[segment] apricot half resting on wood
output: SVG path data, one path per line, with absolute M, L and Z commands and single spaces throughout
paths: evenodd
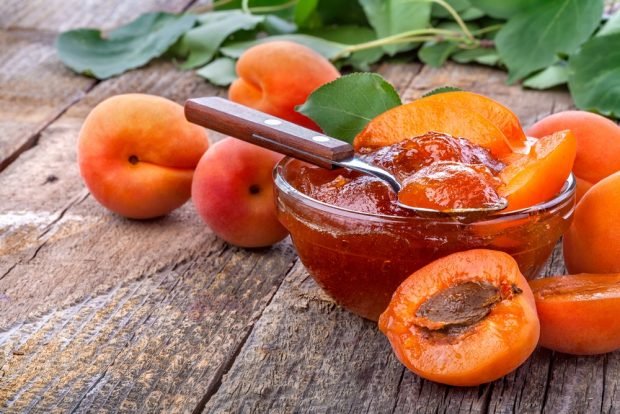
M 143 219 L 164 215 L 185 203 L 189 199 L 194 168 L 209 145 L 206 130 L 185 120 L 183 106 L 162 97 L 142 94 L 125 94 L 109 98 L 100 103 L 89 113 L 81 129 L 78 144 L 78 160 L 81 174 L 87 187 L 96 200 L 109 209 L 125 217 Z
M 545 347 L 560 352 L 579 355 L 588 355 L 605 353 L 620 349 L 620 273 L 614 274 L 582 274 L 551 277 L 535 280 L 530 282 L 535 299 L 541 326 L 540 344 Z
M 540 328 L 532 293 L 515 260 L 506 253 L 489 250 L 472 250 L 453 254 L 437 260 L 420 269 L 407 278 L 395 292 L 389 305 L 379 319 L 379 328 L 388 338 L 399 360 L 413 372 L 427 379 L 445 384 L 461 386 L 472 386 L 496 380 L 514 370 L 526 360 L 536 347 Z
M 277 218 L 273 190 L 272 170 L 282 155 L 234 138 L 228 137 L 214 144 L 202 158 L 198 164 L 192 185 L 192 201 L 203 220 L 218 236 L 232 244 L 243 247 L 262 247 L 271 245 L 283 239 L 288 234 Z
M 326 83 L 334 80 L 340 76 L 338 70 L 325 58 L 313 50 L 300 44 L 288 41 L 271 41 L 253 47 L 244 52 L 237 63 L 236 70 L 239 78 L 231 84 L 228 94 L 229 99 L 261 111 L 287 120 L 312 129 L 319 130 L 318 126 L 311 120 L 295 110 L 295 106 L 303 104 L 314 90 Z

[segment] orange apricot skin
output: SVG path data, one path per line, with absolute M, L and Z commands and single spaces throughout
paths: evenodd
M 232 83 L 229 89 L 228 96 L 230 100 L 249 106 L 253 108 L 315 130 L 319 130 L 318 126 L 311 120 L 300 113 L 295 111 L 295 107 L 304 103 L 309 95 L 316 89 L 324 84 L 332 81 L 340 76 L 338 70 L 325 58 L 313 50 L 303 45 L 288 41 L 272 41 L 257 45 L 245 51 L 237 62 L 236 69 L 239 78 Z
M 371 120 L 366 126 L 355 138 L 353 143 L 356 150 L 364 147 L 375 148 L 391 145 L 412 137 L 423 135 L 429 132 L 445 133 L 457 137 L 462 137 L 489 150 L 494 156 L 499 157 L 509 155 L 512 151 L 502 131 L 481 115 L 471 110 L 452 105 L 446 105 L 442 102 L 435 102 L 430 96 L 390 109 Z
M 538 140 L 532 147 L 529 154 L 508 157 L 512 160 L 500 173 L 500 177 L 504 183 L 498 190 L 499 194 L 507 199 L 509 203 L 506 211 L 514 210 L 529 207 L 551 199 L 560 192 L 571 171 L 576 152 L 576 140 L 572 132 L 567 130 L 554 133 Z
M 541 325 L 540 345 L 549 349 L 573 355 L 592 355 L 605 353 L 620 349 L 620 283 L 620 274 L 582 274 L 551 277 L 530 281 Z
M 577 151 L 573 169 L 578 185 L 577 196 L 578 201 L 588 188 L 608 175 L 620 170 L 620 127 L 610 120 L 600 115 L 584 111 L 571 110 L 557 113 L 548 116 L 537 122 L 527 130 L 527 135 L 539 138 L 561 130 L 570 129 L 576 137 L 577 143 Z
M 143 94 L 124 94 L 114 96 L 101 102 L 87 116 L 80 131 L 78 145 L 78 161 L 81 175 L 86 185 L 96 200 L 110 210 L 128 218 L 144 219 L 162 216 L 183 205 L 190 197 L 192 180 L 194 169 L 203 153 L 208 149 L 209 142 L 206 130 L 185 120 L 183 106 L 162 97 Z
M 490 98 L 482 95 L 467 91 L 455 91 L 436 94 L 423 99 L 445 105 L 450 105 L 470 110 L 477 113 L 497 127 L 505 136 L 510 146 L 514 150 L 519 150 L 523 149 L 526 143 L 526 137 L 522 127 L 518 118 L 514 113 L 504 106 Z
M 532 293 L 515 260 L 506 253 L 490 250 L 477 249 L 456 253 L 437 260 L 415 272 L 401 284 L 394 294 L 388 307 L 380 317 L 379 328 L 387 336 L 398 359 L 409 369 L 421 377 L 440 383 L 458 386 L 474 386 L 495 380 L 513 371 L 529 357 L 536 347 L 539 337 L 540 328 Z M 413 324 L 417 308 L 432 294 L 457 284 L 469 281 L 490 282 L 497 286 L 507 283 L 516 285 L 523 292 L 514 296 L 509 303 L 499 302 L 484 319 L 471 327 L 456 339 L 432 343 L 427 341 L 419 327 Z
M 571 226 L 564 235 L 563 242 L 563 250 L 566 267 L 570 273 L 615 273 L 620 272 L 620 171 L 603 179 L 593 186 L 583 197 L 577 205 Z

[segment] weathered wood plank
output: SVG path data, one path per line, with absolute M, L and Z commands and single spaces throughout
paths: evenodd
M 68 70 L 58 61 L 52 44 L 53 40 L 49 35 L 35 32 L 7 31 L 0 31 L 0 131 L 0 172 L 21 153 L 35 144 L 39 133 L 68 107 L 81 98 L 88 89 L 94 85 L 94 80 L 76 75 Z
M 203 395 L 216 385 L 228 365 L 295 259 L 292 249 L 285 244 L 271 250 L 253 251 L 234 249 L 221 242 L 212 241 L 185 260 L 179 261 L 137 281 L 118 285 L 105 293 L 58 312 L 51 313 L 32 323 L 26 323 L 0 335 L 0 412 L 98 412 L 135 411 L 192 412 L 200 403 Z
M 318 289 L 299 263 L 287 278 L 258 323 L 229 372 L 224 376 L 221 386 L 206 405 L 204 413 L 224 412 L 228 413 L 245 412 L 332 412 L 369 413 L 389 412 L 394 405 L 403 369 L 390 351 L 389 345 L 374 323 L 352 315 L 338 306 Z
M 201 223 L 190 204 L 163 219 L 146 222 L 124 220 L 106 211 L 88 196 L 79 176 L 76 160 L 76 141 L 82 121 L 93 106 L 110 95 L 127 92 L 146 92 L 168 97 L 181 102 L 188 97 L 222 93 L 193 74 L 176 70 L 172 64 L 160 63 L 99 84 L 81 101 L 43 132 L 37 146 L 24 154 L 0 175 L 0 256 L 0 295 L 0 331 L 28 317 L 35 317 L 59 306 L 67 306 L 78 302 L 90 295 L 105 291 L 122 281 L 138 278 L 193 254 L 212 239 L 209 230 Z
M 108 30 L 137 18 L 142 13 L 154 11 L 182 12 L 193 0 L 144 0 L 138 1 L 108 0 L 104 1 L 94 0 L 3 0 L 0 4 L 0 28 L 7 29 L 29 29 L 33 30 L 58 32 L 81 27 L 94 27 Z

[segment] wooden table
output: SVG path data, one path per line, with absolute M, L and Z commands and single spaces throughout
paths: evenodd
M 112 28 L 150 10 L 182 11 L 192 4 L 191 0 L 160 1 L 4 0 L 0 4 L 0 412 L 352 412 L 620 412 L 620 352 L 589 358 L 571 357 L 539 349 L 519 370 L 496 382 L 476 388 L 455 388 L 424 381 L 401 366 L 374 324 L 346 312 L 324 295 L 305 271 L 288 241 L 266 250 L 245 250 L 226 245 L 201 223 L 190 203 L 161 220 L 128 221 L 106 211 L 89 196 L 78 174 L 75 149 L 79 127 L 90 109 L 104 98 L 124 92 L 142 92 L 165 96 L 179 102 L 189 97 L 226 93 L 163 61 L 103 82 L 72 74 L 56 58 L 52 40 L 59 31 L 84 26 Z M 572 107 L 566 91 L 534 92 L 506 86 L 504 73 L 481 67 L 449 65 L 436 70 L 413 63 L 382 65 L 377 70 L 393 83 L 408 101 L 435 87 L 448 84 L 488 94 L 513 108 L 526 126 L 544 115 Z M 560 250 L 555 251 L 544 274 L 564 272 Z

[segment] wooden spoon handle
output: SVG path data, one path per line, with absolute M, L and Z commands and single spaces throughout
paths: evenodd
M 353 156 L 354 151 L 351 145 L 343 141 L 323 135 L 312 130 L 219 97 L 204 97 L 187 100 L 185 104 L 185 115 L 188 121 L 216 131 L 283 154 L 329 169 L 335 168 L 332 161 L 340 161 Z

